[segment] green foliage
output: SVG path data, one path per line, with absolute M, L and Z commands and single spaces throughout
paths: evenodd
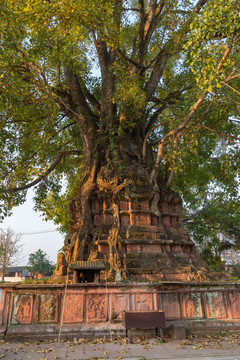
M 49 284 L 51 283 L 51 279 L 47 278 L 43 278 L 39 279 L 26 279 L 22 282 L 25 284 Z
M 222 270 L 221 267 L 223 264 L 219 250 L 220 242 L 218 238 L 216 236 L 215 238 L 211 238 L 211 240 L 207 241 L 203 244 L 202 243 L 202 248 L 200 248 L 200 254 L 201 256 L 206 262 L 210 267 L 216 271 L 218 271 Z
M 15 2 L 9 0 L 0 2 L 0 175 L 1 218 L 10 213 L 12 207 L 24 203 L 26 195 L 25 185 L 37 179 L 42 180 L 35 185 L 35 209 L 42 211 L 46 220 L 53 219 L 63 232 L 67 231 L 69 223 L 68 205 L 78 192 L 90 166 L 86 161 L 77 104 L 69 101 L 70 89 L 66 81 L 65 66 L 73 71 L 84 91 L 89 90 L 101 107 L 100 116 L 97 110 L 86 96 L 92 118 L 97 118 L 95 129 L 89 119 L 87 135 L 93 138 L 91 151 L 101 152 L 109 168 L 117 167 L 121 174 L 125 166 L 120 158 L 124 152 L 120 145 L 129 134 L 142 134 L 137 144 L 138 153 L 131 156 L 136 162 L 140 159 L 150 174 L 157 156 L 160 141 L 172 132 L 165 142 L 159 171 L 162 183 L 166 184 L 170 173 L 175 174 L 172 186 L 184 199 L 185 223 L 196 241 L 201 244 L 222 234 L 231 237 L 231 228 L 240 228 L 239 199 L 238 193 L 239 179 L 239 129 L 239 82 L 238 65 L 240 61 L 239 36 L 239 6 L 237 1 L 210 0 L 197 12 L 193 11 L 194 7 L 191 0 L 169 0 L 164 6 L 159 18 L 153 25 L 153 29 L 145 54 L 140 58 L 144 42 L 140 32 L 142 18 L 138 2 L 131 0 L 122 2 L 105 0 L 54 1 L 26 0 Z M 104 43 L 108 70 L 114 79 L 113 93 L 108 96 L 109 87 L 103 81 L 103 70 L 100 66 L 97 39 Z M 182 130 L 174 134 L 187 118 L 197 100 L 203 96 L 203 100 L 191 119 Z M 149 147 L 154 151 L 150 161 L 143 159 L 142 146 L 145 135 Z M 106 99 L 114 106 L 114 115 L 101 118 Z M 54 169 L 45 175 L 60 153 L 64 155 Z M 155 2 L 144 1 L 146 18 L 150 13 L 150 5 Z M 150 97 L 150 89 L 156 77 L 156 86 Z M 114 61 L 109 60 L 115 51 Z M 122 178 L 126 185 L 129 180 Z
M 31 253 L 29 256 L 27 269 L 32 273 L 36 274 L 47 275 L 52 275 L 53 271 L 55 267 L 49 260 L 46 253 L 40 249 L 35 252 L 36 253 Z
M 239 7 L 235 0 L 225 1 L 221 0 L 217 2 L 212 1 L 208 1 L 206 8 L 202 12 L 201 17 L 198 17 L 191 25 L 191 32 L 189 37 L 188 46 L 191 50 L 188 54 L 193 73 L 196 74 L 196 78 L 197 82 L 201 88 L 206 88 L 211 93 L 221 88 L 223 84 L 222 82 L 226 77 L 226 69 L 229 74 L 235 67 L 236 61 L 238 61 L 239 43 L 235 48 L 232 53 L 231 57 L 227 57 L 223 62 L 221 68 L 217 69 L 217 65 L 221 60 L 228 47 L 233 47 L 234 41 L 238 42 L 234 35 L 239 34 L 240 29 L 239 20 Z

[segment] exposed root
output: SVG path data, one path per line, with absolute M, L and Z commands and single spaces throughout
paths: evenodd
M 188 281 L 201 282 L 220 281 L 229 280 L 228 277 L 228 275 L 224 273 L 219 273 L 214 271 L 210 269 L 204 268 L 197 269 L 194 265 L 190 265 L 187 269 L 185 269 L 188 274 L 187 282 Z
M 118 269 L 123 279 L 127 278 L 126 277 L 126 272 L 124 268 L 123 267 L 123 263 L 121 255 L 121 249 L 119 248 L 121 243 L 119 234 L 120 232 L 120 222 L 119 207 L 118 205 L 115 201 L 112 205 L 113 215 L 113 224 L 109 232 L 108 242 L 109 244 L 109 261 L 111 272 L 111 276 L 113 276 L 117 273 Z
M 207 270 L 205 269 L 200 270 L 195 268 L 193 265 L 190 265 L 188 271 L 188 276 L 187 281 L 200 282 L 206 282 L 211 280 L 211 278 L 207 274 Z

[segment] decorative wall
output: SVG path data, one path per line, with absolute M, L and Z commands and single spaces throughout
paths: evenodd
M 182 324 L 188 329 L 200 326 L 218 327 L 238 325 L 240 318 L 240 284 L 202 284 L 177 283 L 139 284 L 111 284 L 90 284 L 68 285 L 67 292 L 64 285 L 26 285 L 2 286 L 0 306 L 0 326 L 8 326 L 8 331 L 21 325 L 22 331 L 30 325 L 34 333 L 34 327 L 53 325 L 57 328 L 62 324 L 67 327 L 81 330 L 92 326 L 104 328 L 112 324 L 121 328 L 122 311 L 127 310 L 164 310 L 168 326 L 175 324 Z

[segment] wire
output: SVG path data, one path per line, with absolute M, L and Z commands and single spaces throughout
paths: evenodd
M 57 232 L 57 230 L 42 230 L 44 231 L 32 232 L 21 233 L 22 236 L 29 235 L 35 235 L 47 233 L 53 232 Z

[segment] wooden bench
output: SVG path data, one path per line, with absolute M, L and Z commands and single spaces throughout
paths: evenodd
M 160 333 L 162 341 L 164 342 L 163 334 L 163 330 L 162 330 L 166 325 L 165 319 L 165 315 L 164 311 L 160 310 L 158 311 L 124 311 L 122 314 L 122 321 L 123 325 L 126 329 L 126 337 L 128 337 L 129 341 L 130 344 L 131 342 L 131 329 L 146 329 L 155 328 L 156 330 L 156 336 L 158 336 L 158 331 L 160 328 Z

